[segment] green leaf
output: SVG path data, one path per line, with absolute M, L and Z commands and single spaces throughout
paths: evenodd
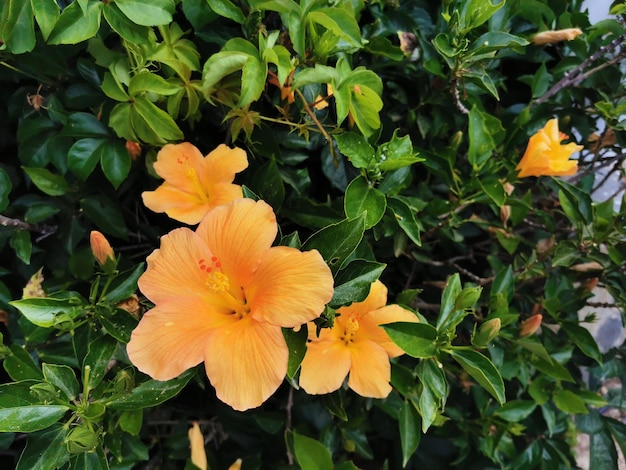
M 103 172 L 107 178 L 116 189 L 125 181 L 130 171 L 132 163 L 129 153 L 124 143 L 119 140 L 109 140 L 99 147 L 97 152 L 100 157 L 100 162 Z
M 333 297 L 329 303 L 331 307 L 336 308 L 356 302 L 361 302 L 367 297 L 372 283 L 378 279 L 386 265 L 378 262 L 356 259 L 340 270 L 335 277 L 334 292 Z
M 427 358 L 435 356 L 438 350 L 437 339 L 437 330 L 431 325 L 424 323 L 400 322 L 390 323 L 392 324 L 381 325 L 392 340 L 395 343 L 410 356 L 417 358 Z
M 511 400 L 495 411 L 495 414 L 506 421 L 516 423 L 521 421 L 530 415 L 535 410 L 537 403 L 527 400 Z
M 297 372 L 306 352 L 306 346 L 308 335 L 308 330 L 306 325 L 303 325 L 297 332 L 289 328 L 283 328 L 282 330 L 289 352 L 287 375 L 290 379 L 293 379 Z
M 473 106 L 469 114 L 469 126 L 468 135 L 469 141 L 468 158 L 474 169 L 479 169 L 490 157 L 498 142 L 502 140 L 505 132 L 499 119 L 489 114 L 484 113 L 475 106 Z
M 195 374 L 197 369 L 190 369 L 179 376 L 178 378 L 166 381 L 149 380 L 141 384 L 129 392 L 115 395 L 105 400 L 101 402 L 108 407 L 119 410 L 134 410 L 157 406 L 162 403 L 178 394 Z
M 399 415 L 398 420 L 402 453 L 402 466 L 403 468 L 407 466 L 409 460 L 418 448 L 421 437 L 420 431 L 421 425 L 421 419 L 413 403 L 409 400 L 405 400 L 402 405 Z
M 361 241 L 365 228 L 365 218 L 362 216 L 355 219 L 347 219 L 332 225 L 326 227 L 313 234 L 302 246 L 302 251 L 307 251 L 313 249 L 317 249 L 331 269 L 334 274 L 338 272 L 347 258 L 352 254 Z
M 32 252 L 32 243 L 30 233 L 26 230 L 17 230 L 11 237 L 10 241 L 10 245 L 13 249 L 20 260 L 29 266 Z
M 610 432 L 612 436 L 615 441 L 619 446 L 624 455 L 626 452 L 626 424 L 614 419 L 607 417 L 602 417 L 606 427 Z
M 590 434 L 589 449 L 589 469 L 618 469 L 618 456 L 613 439 L 610 432 L 604 428 L 599 432 Z
M 11 191 L 12 187 L 12 183 L 8 175 L 5 170 L 0 167 L 0 211 L 4 210 L 8 207 L 9 203 L 9 195 Z
M 48 328 L 55 325 L 58 314 L 67 314 L 72 318 L 79 314 L 82 308 L 80 299 L 76 297 L 61 299 L 46 297 L 48 298 L 28 298 L 9 302 L 16 308 L 32 323 L 43 328 Z
M 565 390 L 561 389 L 554 392 L 553 399 L 556 406 L 561 410 L 567 413 L 574 414 L 584 414 L 589 413 L 584 401 L 575 393 L 569 390 Z
M 93 114 L 84 112 L 74 112 L 69 115 L 65 126 L 61 134 L 62 136 L 83 137 L 95 137 L 97 138 L 110 137 L 110 130 L 99 120 Z
M 602 355 L 599 349 L 596 341 L 591 334 L 586 328 L 582 327 L 577 324 L 564 322 L 561 325 L 569 337 L 584 354 L 593 359 L 602 367 Z
M 437 320 L 436 329 L 440 331 L 453 327 L 455 322 L 456 316 L 452 315 L 455 313 L 456 300 L 462 290 L 459 273 L 455 273 L 449 278 L 442 294 L 440 314 Z
M 402 198 L 396 197 L 389 197 L 387 200 L 388 206 L 394 215 L 394 219 L 407 236 L 418 246 L 421 246 L 421 237 L 420 235 L 422 228 L 415 217 L 415 212 Z
M 64 365 L 50 364 L 44 363 L 42 366 L 43 374 L 46 381 L 53 385 L 64 393 L 68 400 L 72 400 L 78 396 L 79 392 L 79 384 L 73 369 L 71 367 Z
M 142 141 L 148 143 L 160 145 L 172 141 L 179 141 L 184 139 L 184 135 L 170 115 L 143 96 L 137 96 L 133 104 L 130 117 L 133 128 Z
M 358 24 L 353 16 L 345 10 L 341 8 L 330 7 L 314 11 L 310 11 L 306 17 L 308 20 L 321 25 L 328 30 L 332 32 L 334 36 L 341 38 L 353 46 L 362 47 L 361 31 Z
M 68 429 L 60 424 L 54 424 L 46 429 L 36 432 L 30 434 L 25 448 L 20 457 L 16 470 L 24 470 L 62 468 L 65 463 L 69 460 L 69 455 L 65 443 L 65 439 Z
M 293 432 L 294 451 L 295 457 L 301 469 L 302 470 L 333 470 L 333 463 L 329 450 L 320 442 L 305 436 Z
M 439 367 L 440 365 L 436 359 L 426 359 L 419 362 L 416 371 L 418 377 L 424 386 L 429 388 L 435 397 L 440 399 L 444 404 L 449 393 L 449 385 L 447 381 L 443 367 Z
M 142 26 L 130 20 L 120 9 L 114 2 L 106 2 L 103 8 L 103 15 L 107 22 L 116 33 L 125 40 L 136 45 L 149 44 L 149 39 L 150 31 L 148 27 Z
M 118 80 L 115 75 L 110 72 L 105 72 L 103 80 L 101 87 L 103 92 L 109 97 L 117 101 L 125 102 L 130 100 L 130 96 L 126 92 L 123 86 Z
M 577 225 L 581 219 L 586 224 L 591 224 L 593 220 L 593 208 L 590 196 L 584 191 L 560 179 L 555 178 L 553 181 L 560 187 L 559 196 L 559 200 L 566 214 L 571 221 Z
M 99 319 L 108 334 L 124 344 L 128 343 L 130 340 L 131 334 L 137 325 L 138 321 L 137 318 L 125 310 L 121 309 L 117 309 L 115 314 L 106 316 L 102 315 Z
M 528 359 L 533 366 L 540 371 L 552 377 L 552 378 L 569 382 L 575 382 L 568 370 L 560 364 L 554 359 L 550 357 L 550 361 L 543 357 L 532 354 Z
M 474 29 L 481 25 L 492 17 L 494 13 L 504 6 L 506 0 L 502 0 L 501 2 L 494 5 L 491 0 L 468 0 L 464 4 L 460 14 L 461 22 L 461 26 L 464 31 L 463 32 Z
M 68 167 L 70 171 L 84 181 L 90 176 L 101 157 L 101 153 L 97 150 L 108 141 L 101 138 L 84 138 L 75 142 L 70 149 L 67 157 Z
M 475 380 L 501 404 L 505 403 L 505 393 L 503 380 L 499 372 L 492 362 L 485 356 L 477 352 L 469 350 L 451 349 L 450 354 L 463 368 L 471 377 Z
M 89 196 L 80 201 L 81 208 L 90 220 L 94 222 L 101 231 L 108 235 L 124 239 L 128 238 L 128 230 L 121 212 L 120 208 L 109 199 L 104 196 Z
M 414 152 L 410 136 L 398 137 L 398 129 L 396 129 L 390 141 L 379 146 L 376 153 L 376 158 L 380 170 L 385 171 L 392 171 L 407 166 L 425 159 L 417 157 L 418 152 Z
M 36 41 L 34 26 L 33 10 L 30 2 L 23 0 L 8 0 L 8 6 L 4 6 L 4 15 L 2 27 L 2 39 L 7 45 L 10 51 L 14 54 L 20 54 L 31 51 L 35 47 Z
M 41 430 L 47 428 L 61 419 L 69 409 L 66 405 L 25 405 L 23 406 L 0 406 L 0 432 L 23 432 L 27 433 Z M 0 400 L 0 405 L 2 404 L 2 400 Z
M 137 284 L 139 277 L 144 273 L 145 265 L 143 262 L 135 266 L 132 271 L 123 272 L 116 276 L 112 282 L 112 289 L 105 294 L 102 300 L 111 304 L 115 304 L 127 299 L 137 292 Z
M 80 8 L 79 2 L 74 2 L 70 4 L 63 10 L 54 27 L 48 39 L 48 43 L 56 45 L 61 44 L 75 44 L 91 38 L 96 35 L 100 27 L 101 13 L 104 3 L 98 0 L 89 0 L 85 14 Z
M 31 0 L 32 10 L 41 31 L 44 40 L 47 40 L 57 21 L 60 15 L 60 9 L 55 0 Z
M 255 173 L 252 180 L 251 189 L 271 206 L 277 213 L 281 206 L 285 197 L 285 189 L 283 180 L 279 169 L 275 159 L 271 159 L 263 164 Z
M 37 380 L 43 380 L 43 374 L 40 368 L 35 363 L 31 356 L 25 348 L 16 344 L 12 344 L 10 347 L 11 354 L 4 359 L 3 365 L 5 370 L 14 381 Z
M 119 423 L 121 429 L 130 434 L 134 436 L 138 435 L 141 429 L 143 422 L 143 409 L 137 410 L 130 410 L 124 411 L 120 414 Z
M 83 361 L 83 372 L 88 366 L 90 370 L 87 383 L 91 390 L 98 386 L 105 374 L 110 360 L 114 353 L 118 343 L 114 338 L 108 335 L 103 335 L 89 342 L 89 350 Z M 85 376 L 88 373 L 84 372 Z
M 170 83 L 160 76 L 147 71 L 143 71 L 132 77 L 129 84 L 129 93 L 131 96 L 135 96 L 141 93 L 151 92 L 160 95 L 168 96 L 176 93 L 180 90 L 180 86 Z
M 175 4 L 173 0 L 113 0 L 117 6 L 133 23 L 144 26 L 156 26 L 168 24 L 172 22 L 172 18 L 175 8 Z
M 344 203 L 345 214 L 349 218 L 356 218 L 362 215 L 365 217 L 365 229 L 373 228 L 382 218 L 386 209 L 386 196 L 379 190 L 375 188 L 363 176 L 359 176 L 350 183 L 346 189 Z
M 501 31 L 491 31 L 482 35 L 472 43 L 468 51 L 473 57 L 469 58 L 473 60 L 484 60 L 485 57 L 491 57 L 495 56 L 495 52 L 501 49 L 508 48 L 516 50 L 523 50 L 521 46 L 525 46 L 529 44 L 527 40 L 521 37 L 517 36 Z
M 213 11 L 221 16 L 228 18 L 240 24 L 244 23 L 246 18 L 240 8 L 236 6 L 229 0 L 207 0 L 209 5 Z
M 47 195 L 54 196 L 60 196 L 65 194 L 69 189 L 69 185 L 62 176 L 53 174 L 48 170 L 44 168 L 37 168 L 21 167 L 31 179 L 35 186 Z
M 350 132 L 339 134 L 334 136 L 340 152 L 348 158 L 355 168 L 362 169 L 368 169 L 374 160 L 375 152 L 372 146 L 366 141 L 364 137 L 356 133 Z

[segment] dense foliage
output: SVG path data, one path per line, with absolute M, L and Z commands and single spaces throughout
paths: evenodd
M 597 307 L 626 307 L 626 204 L 599 192 L 610 178 L 621 184 L 626 146 L 625 5 L 615 1 L 612 18 L 591 25 L 580 0 L 400 0 L 5 0 L 0 25 L 0 295 L 3 373 L 0 389 L 0 450 L 2 468 L 195 468 L 204 443 L 209 468 L 225 469 L 241 458 L 243 468 L 349 469 L 354 468 L 572 468 L 577 433 L 590 435 L 590 469 L 617 469 L 617 447 L 626 452 L 626 424 L 604 412 L 625 407 L 620 383 L 626 376 L 623 347 L 602 351 L 582 322 L 593 322 Z M 247 396 L 257 358 L 238 352 L 251 349 L 233 334 L 208 333 L 207 356 L 190 359 L 184 333 L 170 340 L 153 320 L 166 309 L 190 318 L 189 344 L 196 342 L 195 319 L 206 305 L 189 300 L 196 291 L 184 263 L 167 265 L 171 253 L 195 253 L 204 242 L 217 253 L 223 246 L 254 245 L 257 237 L 275 245 L 257 250 L 285 260 L 286 268 L 253 266 L 259 273 L 233 311 L 248 319 L 248 292 L 282 298 L 254 328 L 287 345 L 277 358 L 278 383 L 256 403 Z M 313 354 L 340 327 L 352 335 L 367 312 L 395 312 L 382 328 L 369 324 L 368 352 L 353 353 L 347 384 L 324 389 L 324 371 Z M 157 161 L 186 141 L 204 155 L 231 155 L 221 144 L 246 150 L 247 157 L 207 186 L 200 163 L 187 171 L 189 188 Z M 193 258 L 205 273 L 210 300 L 222 295 L 247 265 L 238 257 L 226 277 L 216 256 L 211 265 Z M 155 196 L 165 186 L 174 201 L 201 199 L 203 206 L 167 208 Z M 386 367 L 389 356 L 392 376 L 372 394 L 361 385 Z M 225 186 L 241 193 L 217 208 L 206 202 Z M 288 272 L 282 291 L 262 277 Z M 260 213 L 233 225 L 242 207 Z M 241 384 L 242 390 L 225 390 L 224 380 Z M 154 347 L 154 354 L 141 358 L 140 347 Z M 593 298 L 600 288 L 610 301 Z M 327 364 L 333 376 L 338 355 Z M 387 286 L 387 307 L 380 282 Z

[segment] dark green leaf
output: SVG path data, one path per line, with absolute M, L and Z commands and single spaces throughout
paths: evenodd
M 115 304 L 127 299 L 137 292 L 137 284 L 139 277 L 144 273 L 145 263 L 140 263 L 131 271 L 123 272 L 116 276 L 112 283 L 112 288 L 104 296 L 102 300 L 111 304 Z
M 379 146 L 376 153 L 376 158 L 380 170 L 385 171 L 392 171 L 412 164 L 424 160 L 421 158 L 417 157 L 418 153 L 414 151 L 410 137 L 407 135 L 403 137 L 397 137 L 398 131 L 396 128 L 390 141 Z
M 87 380 L 85 375 L 89 374 L 87 382 L 90 389 L 94 389 L 102 380 L 106 372 L 110 361 L 114 353 L 118 343 L 114 338 L 108 335 L 103 335 L 94 340 L 90 341 L 88 352 L 83 361 L 83 381 Z M 89 372 L 85 371 L 89 367 Z
M 348 219 L 328 226 L 313 234 L 302 246 L 302 251 L 307 251 L 313 249 L 317 249 L 335 274 L 340 269 L 345 261 L 354 251 L 361 241 L 365 228 L 365 223 L 364 216 L 354 219 Z
M 583 353 L 597 362 L 602 367 L 602 355 L 599 349 L 596 341 L 587 329 L 577 324 L 564 322 L 561 325 L 570 338 Z
M 99 160 L 101 155 L 98 149 L 108 141 L 101 138 L 84 138 L 75 142 L 70 149 L 67 156 L 68 166 L 71 171 L 83 181 L 89 177 L 93 171 Z
M 386 265 L 382 263 L 358 259 L 351 262 L 345 267 L 338 272 L 335 278 L 335 284 L 333 297 L 329 305 L 334 308 L 365 300 L 369 292 L 372 283 L 377 280 L 384 269 Z
M 490 156 L 497 144 L 504 136 L 505 132 L 499 120 L 490 114 L 484 113 L 475 106 L 473 106 L 469 114 L 469 129 L 468 133 L 469 143 L 468 157 L 475 170 L 481 168 Z
M 537 403 L 527 400 L 511 400 L 495 411 L 495 414 L 506 421 L 516 423 L 521 421 L 531 414 L 535 410 Z
M 129 392 L 115 395 L 102 403 L 108 407 L 119 410 L 136 410 L 156 406 L 162 403 L 178 394 L 195 374 L 196 369 L 190 369 L 175 379 L 167 381 L 148 380 Z
M 375 152 L 372 146 L 366 141 L 364 137 L 359 134 L 351 132 L 339 134 L 334 136 L 341 153 L 347 157 L 355 168 L 366 169 L 374 162 L 374 158 Z
M 138 320 L 135 316 L 122 309 L 116 309 L 116 313 L 112 315 L 100 316 L 99 319 L 108 334 L 120 342 L 125 344 L 130 341 L 132 331 L 137 326 Z
M 303 325 L 297 332 L 289 328 L 283 328 L 282 330 L 289 353 L 287 376 L 291 379 L 293 379 L 297 372 L 306 352 L 306 346 L 308 334 L 308 330 L 306 325 Z
M 4 359 L 3 365 L 5 370 L 14 381 L 22 381 L 31 379 L 38 380 L 43 380 L 43 374 L 39 367 L 35 363 L 33 359 L 26 349 L 16 344 L 11 344 L 10 349 L 12 354 Z
M 110 137 L 110 132 L 108 128 L 91 113 L 81 112 L 76 112 L 69 115 L 67 122 L 60 135 L 76 137 L 86 137 L 103 138 Z
M 118 188 L 128 175 L 130 171 L 132 162 L 128 151 L 124 143 L 119 140 L 109 140 L 99 147 L 97 152 L 100 157 L 100 164 L 105 175 L 114 187 Z
M 128 230 L 119 207 L 110 200 L 104 196 L 90 196 L 80 200 L 81 208 L 85 213 L 97 226 L 103 233 L 119 238 L 126 239 L 128 235 Z
M 422 229 L 415 216 L 415 212 L 404 200 L 397 197 L 389 197 L 387 201 L 389 209 L 393 212 L 394 217 L 399 226 L 404 232 L 417 246 L 421 246 L 421 238 L 420 234 Z
M 60 468 L 69 460 L 69 455 L 65 443 L 65 439 L 68 430 L 60 424 L 54 424 L 46 429 L 30 434 L 25 448 L 21 456 L 15 470 L 51 469 Z
M 450 354 L 463 368 L 469 375 L 473 378 L 501 404 L 505 403 L 505 393 L 503 380 L 499 372 L 492 362 L 485 356 L 477 352 L 469 350 L 451 349 Z
M 578 223 L 579 219 L 586 224 L 590 224 L 593 219 L 593 209 L 591 199 L 589 194 L 567 182 L 555 178 L 554 181 L 561 189 L 559 192 L 559 200 L 567 216 L 574 223 Z
M 13 249 L 20 260 L 29 266 L 32 252 L 32 244 L 30 232 L 26 230 L 17 230 L 12 236 L 10 240 L 10 245 Z
M 46 194 L 52 196 L 60 196 L 65 194 L 69 189 L 69 185 L 62 176 L 53 174 L 48 170 L 44 168 L 34 168 L 22 167 L 37 187 L 39 189 Z
M 264 200 L 274 208 L 275 212 L 279 210 L 285 197 L 285 187 L 276 161 L 273 159 L 266 162 L 256 171 L 252 182 L 251 189 Z
M 137 410 L 130 410 L 124 411 L 120 414 L 119 423 L 121 429 L 130 434 L 134 436 L 138 435 L 141 429 L 143 422 L 143 409 Z
M 436 328 L 439 332 L 453 326 L 453 319 L 455 311 L 456 300 L 462 290 L 459 273 L 455 273 L 449 278 L 442 294 L 440 314 L 437 320 Z
M 445 402 L 449 392 L 449 385 L 447 381 L 443 367 L 439 367 L 438 362 L 434 359 L 426 359 L 421 361 L 420 361 L 416 369 L 417 375 L 424 386 L 430 388 L 434 396 Z
M 70 367 L 64 365 L 50 364 L 44 363 L 42 366 L 43 374 L 46 381 L 50 383 L 63 392 L 68 399 L 71 400 L 78 396 L 79 390 L 79 385 L 74 370 Z
M 9 195 L 12 188 L 12 184 L 10 179 L 7 173 L 0 167 L 0 211 L 4 210 L 8 207 L 9 203 Z
M 25 405 L 23 406 L 6 406 L 0 407 L 0 432 L 25 432 L 27 433 L 41 430 L 47 428 L 62 418 L 69 409 L 66 405 Z
M 424 323 L 401 322 L 391 323 L 392 324 L 381 325 L 393 341 L 410 356 L 418 358 L 428 358 L 436 355 L 437 351 L 437 330 L 431 325 Z
M 420 417 L 413 403 L 409 400 L 405 400 L 402 405 L 398 421 L 402 454 L 402 466 L 405 467 L 410 459 L 417 449 L 420 443 L 421 435 L 420 431 L 421 427 L 420 423 L 421 421 Z

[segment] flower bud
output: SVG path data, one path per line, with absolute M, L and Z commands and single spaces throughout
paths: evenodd
M 137 295 L 133 294 L 132 296 L 124 300 L 116 305 L 116 307 L 124 310 L 136 317 L 138 317 L 141 311 L 141 307 L 139 303 L 139 299 Z
M 523 337 L 531 335 L 537 332 L 537 331 L 541 325 L 542 319 L 542 314 L 535 314 L 520 323 L 520 337 Z
M 230 470 L 241 470 L 242 463 L 242 459 L 240 458 L 239 458 L 227 469 Z
M 99 264 L 104 267 L 109 261 L 115 262 L 115 258 L 113 250 L 104 235 L 98 231 L 92 231 L 90 234 L 90 243 L 92 252 L 95 258 Z
M 455 310 L 459 310 L 471 307 L 477 302 L 480 296 L 482 291 L 482 287 L 475 287 L 471 288 L 464 288 L 461 292 L 456 299 L 455 304 Z
M 500 218 L 504 226 L 506 226 L 511 214 L 511 206 L 507 205 L 503 205 L 500 209 Z
M 560 30 L 546 31 L 538 33 L 532 38 L 532 43 L 535 45 L 542 45 L 550 43 L 554 43 L 563 41 L 567 40 L 568 41 L 575 39 L 579 35 L 583 33 L 580 28 L 568 28 Z
M 130 156 L 133 161 L 137 159 L 141 154 L 142 150 L 141 151 L 141 146 L 136 142 L 127 140 L 125 145 L 128 152 Z
M 207 470 L 208 466 L 204 442 L 204 438 L 199 426 L 198 422 L 194 422 L 188 432 L 188 436 L 190 441 L 191 453 L 190 459 L 194 465 L 202 470 Z
M 66 445 L 69 453 L 76 454 L 93 451 L 96 447 L 98 443 L 98 436 L 94 431 L 84 426 L 77 426 L 69 432 L 65 440 Z
M 486 347 L 499 333 L 501 326 L 501 322 L 500 318 L 494 318 L 483 323 L 476 334 L 472 337 L 472 344 L 478 347 Z

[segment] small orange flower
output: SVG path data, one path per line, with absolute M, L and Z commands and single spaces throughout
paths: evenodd
M 105 266 L 108 261 L 115 261 L 115 256 L 112 248 L 107 240 L 101 232 L 97 231 L 92 231 L 90 234 L 90 243 L 92 252 L 94 257 L 101 266 Z
M 165 212 L 171 218 L 190 225 L 196 224 L 214 207 L 228 203 L 243 196 L 241 187 L 232 183 L 236 173 L 243 171 L 248 165 L 245 150 L 238 148 L 230 148 L 222 144 L 204 157 L 196 147 L 189 143 L 168 144 L 159 151 L 154 167 L 155 171 L 166 181 L 154 191 L 143 192 L 142 196 L 145 206 L 155 212 Z
M 537 331 L 541 325 L 542 321 L 542 314 L 535 314 L 520 323 L 520 337 L 523 337 L 531 335 L 537 332 Z
M 518 177 L 521 178 L 531 176 L 570 176 L 576 173 L 578 166 L 577 160 L 569 160 L 572 154 L 582 149 L 584 147 L 574 143 L 562 144 L 560 142 L 569 137 L 558 131 L 558 119 L 552 119 L 547 122 L 545 126 L 534 135 L 530 137 L 528 146 L 521 160 L 515 169 L 519 171 Z
M 217 393 L 217 397 L 238 411 L 260 406 L 281 384 L 287 371 L 288 351 L 281 327 L 291 328 L 316 319 L 333 295 L 333 279 L 329 268 L 317 250 L 304 252 L 285 246 L 270 247 L 278 232 L 275 216 L 270 206 L 262 201 L 240 199 L 211 210 L 195 231 L 185 228 L 177 229 L 161 238 L 161 248 L 148 257 L 148 268 L 139 280 L 139 288 L 156 306 L 145 314 L 132 334 L 127 350 L 130 360 L 143 372 L 158 380 L 169 380 L 204 361 L 206 373 Z
M 345 378 L 349 374 L 348 386 L 357 393 L 365 397 L 384 398 L 390 393 L 391 387 L 389 383 L 391 370 L 389 357 L 396 357 L 404 353 L 388 336 L 380 325 L 399 321 L 408 322 L 417 322 L 418 318 L 411 312 L 397 305 L 387 305 L 387 289 L 382 282 L 376 281 L 371 287 L 368 297 L 363 301 L 338 309 L 334 325 L 331 329 L 323 329 L 317 338 L 314 324 L 309 324 L 309 341 L 307 351 L 301 366 L 300 385 L 308 394 L 322 394 L 332 392 L 340 388 Z

